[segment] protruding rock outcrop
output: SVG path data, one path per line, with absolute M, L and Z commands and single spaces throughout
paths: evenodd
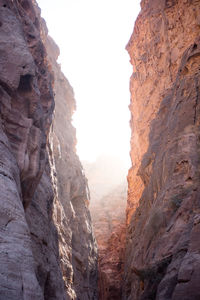
M 132 116 L 131 123 L 132 130 L 131 147 L 132 168 L 129 173 L 129 189 L 127 213 L 127 237 L 125 271 L 125 279 L 123 299 L 173 299 L 179 300 L 200 299 L 199 281 L 200 275 L 200 245 L 199 241 L 200 225 L 199 182 L 200 178 L 199 169 L 199 153 L 200 149 L 199 140 L 200 110 L 199 102 L 200 92 L 200 1 L 179 0 L 175 1 L 160 1 L 148 0 L 141 2 L 142 10 L 136 22 L 134 32 L 127 47 L 133 66 L 134 72 L 131 78 L 131 103 L 130 107 Z
M 0 176 L 1 193 L 0 198 L 0 262 L 1 266 L 0 279 L 0 300 L 33 300 L 46 299 L 50 300 L 73 299 L 96 299 L 97 278 L 96 271 L 96 246 L 92 231 L 88 206 L 87 183 L 81 165 L 75 152 L 75 131 L 71 124 L 71 117 L 75 104 L 72 90 L 56 62 L 58 51 L 57 47 L 47 35 L 44 24 L 41 20 L 38 7 L 34 0 L 0 0 L 0 7 Z M 53 118 L 54 102 L 54 93 L 56 104 L 55 115 Z M 50 128 L 54 117 L 54 127 Z
M 89 200 L 89 193 L 87 181 L 83 172 L 83 169 L 75 150 L 76 140 L 76 134 L 75 129 L 71 123 L 71 118 L 75 108 L 75 102 L 72 88 L 60 69 L 60 67 L 56 62 L 58 53 L 58 49 L 53 40 L 48 36 L 45 43 L 47 49 L 48 57 L 55 79 L 54 83 L 55 101 L 55 114 L 53 122 L 53 129 L 51 133 L 52 155 L 52 170 L 55 166 L 56 177 L 52 175 L 56 192 L 56 200 L 54 203 L 53 218 L 59 234 L 59 244 L 61 260 L 61 265 L 64 276 L 66 289 L 69 297 L 76 299 L 96 299 L 97 295 L 97 248 L 91 226 L 91 220 L 88 208 Z

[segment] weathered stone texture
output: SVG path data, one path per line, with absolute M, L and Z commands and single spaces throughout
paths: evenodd
M 0 203 L 0 300 L 41 299 L 55 300 L 68 299 L 96 299 L 96 245 L 93 236 L 88 208 L 87 184 L 79 160 L 75 153 L 75 131 L 71 125 L 71 116 L 74 109 L 74 100 L 72 90 L 56 62 L 58 50 L 45 31 L 36 2 L 30 0 L 6 1 L 0 0 L 0 170 L 0 184 L 1 188 Z M 54 106 L 54 93 L 55 93 L 56 107 L 54 121 L 54 127 L 49 135 Z M 45 47 L 51 53 L 47 56 Z M 53 72 L 55 77 L 55 82 L 53 88 Z
M 98 246 L 98 267 L 99 277 L 98 275 L 99 300 L 116 300 L 121 299 L 122 293 L 122 284 L 124 261 L 125 235 L 125 215 L 127 192 L 127 184 L 124 179 L 126 172 L 126 166 L 116 158 L 103 155 L 92 163 L 83 162 L 90 189 L 91 200 L 90 203 L 90 208 L 95 235 Z
M 100 199 L 97 203 L 91 206 L 91 211 L 95 234 L 98 245 L 98 260 L 99 282 L 99 300 L 120 300 L 122 296 L 122 285 L 124 266 L 125 231 L 125 213 L 126 197 L 127 193 L 126 184 L 122 184 L 118 186 L 108 194 Z
M 56 107 L 55 105 L 55 117 L 53 123 L 53 129 L 51 135 L 51 140 L 53 152 L 53 158 L 55 166 L 56 178 L 54 183 L 57 191 L 57 198 L 53 208 L 54 220 L 57 225 L 59 236 L 59 244 L 61 259 L 61 265 L 65 280 L 65 286 L 70 300 L 72 296 L 76 299 L 96 299 L 97 295 L 97 248 L 93 233 L 91 226 L 91 220 L 88 208 L 89 200 L 89 192 L 87 182 L 80 162 L 75 150 L 76 140 L 75 130 L 71 123 L 71 118 L 75 108 L 75 103 L 73 91 L 69 83 L 61 71 L 59 66 L 56 62 L 59 51 L 53 40 L 48 35 L 45 42 L 47 49 L 48 57 L 55 79 L 54 86 Z
M 134 71 L 131 80 L 130 88 L 131 92 L 131 103 L 130 108 L 132 116 L 131 123 L 132 130 L 131 147 L 132 168 L 129 172 L 129 186 L 127 214 L 127 224 L 128 228 L 127 237 L 125 270 L 123 299 L 155 299 L 160 300 L 175 299 L 187 300 L 200 298 L 199 282 L 200 278 L 200 245 L 198 236 L 200 211 L 199 186 L 199 154 L 200 148 L 199 141 L 200 109 L 199 104 L 200 90 L 200 25 L 199 21 L 200 9 L 200 1 L 177 0 L 173 1 L 149 1 L 141 2 L 142 10 L 136 22 L 134 32 L 128 44 L 127 49 L 130 55 Z

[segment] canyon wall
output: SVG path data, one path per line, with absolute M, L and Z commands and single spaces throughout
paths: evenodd
M 44 21 L 41 20 L 39 8 L 34 0 L 0 0 L 0 154 L 0 184 L 1 188 L 0 203 L 0 261 L 1 265 L 0 278 L 0 300 L 41 299 L 55 300 L 68 299 L 96 299 L 97 277 L 96 271 L 97 255 L 96 244 L 91 227 L 91 222 L 88 206 L 89 199 L 86 180 L 80 163 L 75 151 L 75 130 L 71 124 L 71 117 L 75 107 L 75 103 L 72 89 L 60 69 L 56 61 L 59 51 L 52 39 L 48 37 Z
M 120 300 L 122 296 L 122 285 L 124 265 L 125 228 L 125 211 L 127 192 L 126 183 L 122 184 L 118 186 L 96 202 L 91 205 L 91 212 L 94 229 L 98 245 L 98 261 L 99 283 L 99 300 Z
M 96 161 L 91 163 L 85 162 L 83 164 L 89 185 L 91 198 L 90 207 L 91 215 L 98 246 L 98 268 L 99 278 L 98 282 L 99 294 L 99 300 L 120 300 L 122 295 L 122 285 L 123 277 L 124 259 L 125 237 L 125 215 L 127 192 L 127 184 L 125 180 L 127 169 L 123 162 L 122 162 L 116 157 L 112 157 L 105 155 L 101 155 Z
M 132 167 L 129 172 L 128 179 L 129 184 L 127 214 L 127 236 L 123 299 L 164 299 L 185 300 L 200 299 L 200 290 L 199 286 L 200 274 L 200 209 L 199 172 L 200 136 L 199 132 L 200 116 L 200 0 L 142 0 L 141 5 L 141 11 L 136 21 L 133 34 L 127 46 L 133 68 L 130 85 L 131 97 L 131 102 L 130 106 L 132 135 L 131 140 L 131 151 Z

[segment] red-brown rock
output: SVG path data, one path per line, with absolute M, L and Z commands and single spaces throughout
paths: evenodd
M 141 1 L 142 10 L 136 22 L 134 32 L 127 47 L 133 66 L 134 72 L 131 78 L 131 103 L 130 108 L 132 116 L 131 123 L 132 130 L 131 147 L 132 168 L 129 172 L 129 191 L 127 213 L 127 237 L 123 299 L 187 300 L 200 298 L 200 289 L 198 284 L 200 277 L 200 246 L 198 237 L 200 205 L 199 204 L 199 135 L 200 113 L 199 103 L 200 75 L 200 29 L 199 25 L 200 1 L 177 0 L 173 1 L 147 1 Z
M 90 189 L 91 199 L 90 207 L 93 224 L 98 246 L 98 260 L 99 282 L 99 300 L 116 300 L 121 299 L 122 293 L 122 284 L 124 264 L 125 231 L 125 215 L 126 203 L 127 189 L 125 181 L 123 182 L 126 172 L 126 167 L 120 162 L 118 158 L 104 156 L 100 156 L 94 163 L 84 163 L 84 165 Z

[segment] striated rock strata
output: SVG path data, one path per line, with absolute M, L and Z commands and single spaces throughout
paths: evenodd
M 200 274 L 200 212 L 199 169 L 200 137 L 199 133 L 200 117 L 200 0 L 176 0 L 172 1 L 164 0 L 143 0 L 141 4 L 141 11 L 135 25 L 134 32 L 127 46 L 134 72 L 131 78 L 130 88 L 131 92 L 131 103 L 130 108 L 132 117 L 131 122 L 132 133 L 131 144 L 131 152 L 132 166 L 128 178 L 129 185 L 127 215 L 127 239 L 123 299 L 132 299 L 183 300 L 200 299 L 200 290 L 199 286 Z
M 58 48 L 47 35 L 44 24 L 41 20 L 38 7 L 34 0 L 0 0 L 0 185 L 1 189 L 0 202 L 0 299 L 4 300 L 77 299 L 96 299 L 96 246 L 91 227 L 91 222 L 88 207 L 88 200 L 87 183 L 82 171 L 81 165 L 75 152 L 75 131 L 71 124 L 71 118 L 75 105 L 72 89 L 57 65 Z M 55 115 L 53 116 L 54 104 L 54 97 L 56 104 Z M 55 125 L 51 127 L 53 117 Z

